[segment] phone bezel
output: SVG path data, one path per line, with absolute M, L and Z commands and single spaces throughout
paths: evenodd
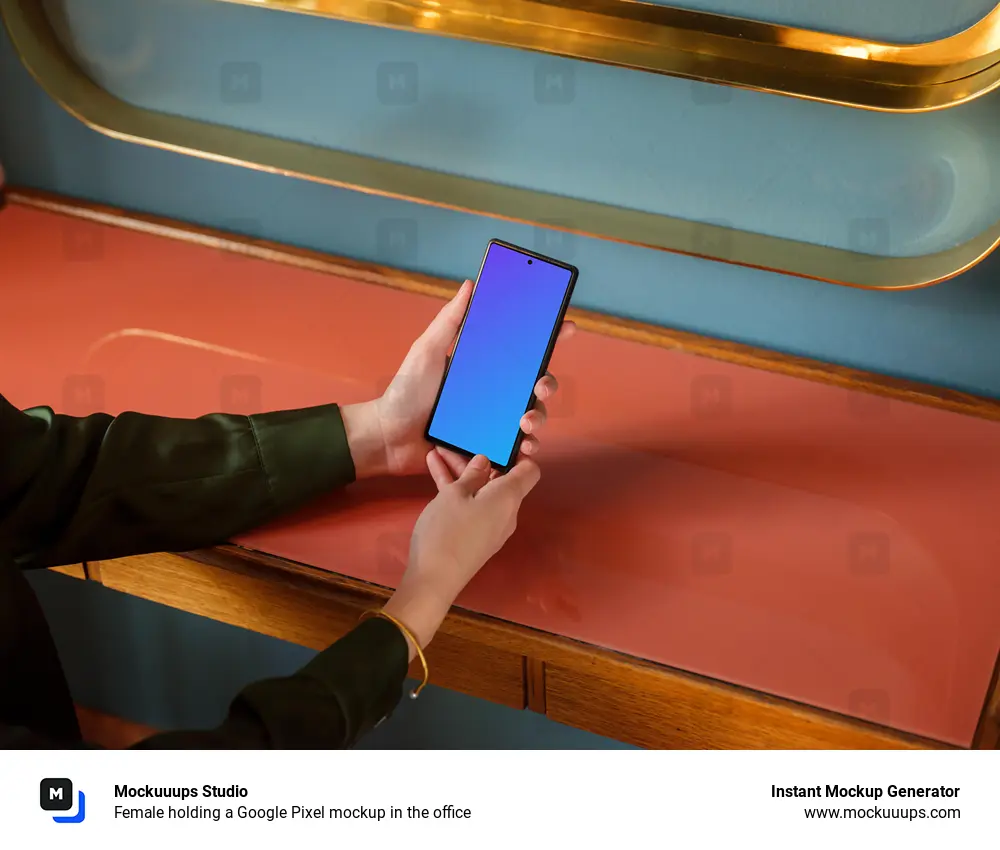
M 510 249 L 528 258 L 540 261 L 570 271 L 570 278 L 539 369 L 535 379 L 532 383 L 532 392 L 522 416 L 534 407 L 537 400 L 534 393 L 534 387 L 547 370 L 573 294 L 579 271 L 577 267 L 570 264 L 500 239 L 491 239 L 484 253 L 465 314 L 455 339 L 453 351 L 457 349 L 477 292 L 481 275 L 491 249 L 494 245 Z M 450 371 L 452 358 L 450 356 L 424 431 L 425 439 L 433 445 L 448 449 L 466 458 L 472 458 L 474 453 L 431 436 L 430 429 Z M 508 472 L 516 463 L 525 434 L 520 427 L 512 449 L 505 465 L 490 460 L 492 468 L 502 473 Z

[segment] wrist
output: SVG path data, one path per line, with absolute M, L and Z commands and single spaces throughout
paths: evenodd
M 341 413 L 351 457 L 354 465 L 356 479 L 360 480 L 386 474 L 388 470 L 387 453 L 375 402 L 361 403 L 341 406 Z
M 424 587 L 410 585 L 405 579 L 384 606 L 385 612 L 397 619 L 408 628 L 422 650 L 430 643 L 450 609 L 453 599 Z M 416 654 L 415 647 L 409 647 L 411 661 Z

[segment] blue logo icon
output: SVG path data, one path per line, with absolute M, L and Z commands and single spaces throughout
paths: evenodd
M 73 807 L 73 784 L 71 780 L 64 778 L 47 778 L 40 781 L 40 807 L 45 811 L 52 812 L 56 811 L 68 813 Z M 77 814 L 53 815 L 53 820 L 57 823 L 82 823 L 85 819 L 85 794 L 81 791 L 77 791 Z

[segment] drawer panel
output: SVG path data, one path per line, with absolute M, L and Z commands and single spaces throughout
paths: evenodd
M 610 662 L 599 671 L 546 665 L 546 713 L 551 719 L 642 747 L 684 749 L 716 749 L 909 748 L 911 743 L 887 731 L 745 692 L 669 671 Z

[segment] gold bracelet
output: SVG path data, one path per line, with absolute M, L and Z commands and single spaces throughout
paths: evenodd
M 386 613 L 381 609 L 373 609 L 363 613 L 360 619 L 362 621 L 374 617 L 382 618 L 394 624 L 399 630 L 413 645 L 423 668 L 423 681 L 408 695 L 412 699 L 416 699 L 429 681 L 429 667 L 419 643 L 409 628 L 393 616 Z

